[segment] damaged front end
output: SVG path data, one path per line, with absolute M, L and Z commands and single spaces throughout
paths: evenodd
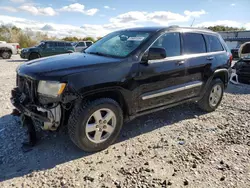
M 246 84 L 250 84 L 250 58 L 249 56 L 241 59 L 237 62 L 235 64 L 232 68 L 233 72 L 231 76 L 230 81 L 235 84 L 243 83 Z
M 55 82 L 52 83 L 55 85 L 46 85 L 46 81 L 37 81 L 32 79 L 28 77 L 17 75 L 17 87 L 12 90 L 11 102 L 20 113 L 25 115 L 29 117 L 34 121 L 38 121 L 41 126 L 42 130 L 49 130 L 53 131 L 57 130 L 59 126 L 63 123 L 63 117 L 65 109 L 62 106 L 61 99 L 62 101 L 62 93 L 65 88 L 66 84 L 60 85 L 56 88 Z

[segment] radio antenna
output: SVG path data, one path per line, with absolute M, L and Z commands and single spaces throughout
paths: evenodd
M 192 22 L 191 27 L 193 26 L 195 19 L 195 17 Z

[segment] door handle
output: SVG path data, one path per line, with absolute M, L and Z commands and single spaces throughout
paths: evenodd
M 205 58 L 208 60 L 213 60 L 215 58 L 212 56 Z
M 176 64 L 179 65 L 179 66 L 184 64 L 185 62 L 185 60 L 180 60 L 182 61 L 177 61 Z

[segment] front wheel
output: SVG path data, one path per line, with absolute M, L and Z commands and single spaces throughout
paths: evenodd
M 106 148 L 114 142 L 118 136 L 122 127 L 123 123 L 123 113 L 118 103 L 112 99 L 107 98 L 103 98 L 81 105 L 77 105 L 73 110 L 69 119 L 68 126 L 69 135 L 72 141 L 81 149 L 89 152 L 93 152 L 102 150 Z
M 31 53 L 29 56 L 28 60 L 33 60 L 41 57 L 40 56 L 38 53 Z
M 212 80 L 211 84 L 208 89 L 204 96 L 203 97 L 198 103 L 200 108 L 208 112 L 212 112 L 213 111 L 218 107 L 221 102 L 224 92 L 224 84 L 221 79 L 216 79 Z

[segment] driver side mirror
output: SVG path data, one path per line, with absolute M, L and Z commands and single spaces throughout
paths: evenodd
M 153 47 L 149 49 L 148 54 L 148 58 L 146 59 L 150 60 L 154 60 L 163 59 L 167 57 L 166 50 L 163 48 L 157 47 Z

